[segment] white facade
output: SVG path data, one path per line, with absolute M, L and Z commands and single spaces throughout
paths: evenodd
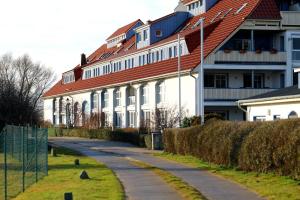
M 178 78 L 174 75 L 173 77 L 163 78 L 153 81 L 142 81 L 138 83 L 120 85 L 112 87 L 102 88 L 95 89 L 87 92 L 83 92 L 78 94 L 66 95 L 53 99 L 46 99 L 44 105 L 44 119 L 51 122 L 55 119 L 55 125 L 66 124 L 67 120 L 66 113 L 66 104 L 67 100 L 74 105 L 78 103 L 80 111 L 83 112 L 83 105 L 85 105 L 86 116 L 90 116 L 93 113 L 105 113 L 105 117 L 109 121 L 105 122 L 110 126 L 125 128 L 126 127 L 139 127 L 144 115 L 153 116 L 156 108 L 164 110 L 171 109 L 178 109 L 178 98 L 179 94 L 178 87 Z M 196 104 L 195 99 L 195 79 L 185 73 L 182 77 L 182 107 L 188 116 L 193 116 L 196 114 L 195 107 Z M 96 108 L 92 109 L 93 95 L 97 95 L 97 104 Z M 72 114 L 70 120 L 74 121 L 74 114 Z M 79 126 L 83 120 L 80 115 Z M 130 90 L 134 91 L 133 96 Z M 116 95 L 117 90 L 120 94 Z M 59 104 L 60 101 L 62 105 Z

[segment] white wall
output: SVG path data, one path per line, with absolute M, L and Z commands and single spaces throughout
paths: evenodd
M 266 119 L 266 121 L 271 121 L 274 119 L 274 115 L 280 115 L 280 118 L 283 119 L 288 119 L 288 115 L 293 111 L 297 112 L 299 115 L 300 117 L 300 100 L 299 102 L 293 103 L 288 103 L 268 105 L 248 106 L 247 111 L 248 109 L 248 121 L 253 121 L 255 116 L 256 118 L 257 116 L 261 117 L 265 117 Z

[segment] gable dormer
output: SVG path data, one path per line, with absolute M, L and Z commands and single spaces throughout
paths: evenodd
M 189 12 L 191 16 L 194 16 L 202 14 L 208 11 L 211 7 L 216 4 L 218 0 L 180 0 L 178 5 L 175 9 L 175 11 L 185 11 Z
M 188 12 L 174 12 L 174 13 L 158 19 L 154 21 L 149 21 L 145 24 L 135 29 L 136 35 L 136 43 L 137 49 L 140 49 L 146 47 L 162 40 L 170 36 L 175 33 L 182 24 L 186 21 L 189 16 Z
M 134 29 L 142 25 L 144 23 L 140 20 L 137 20 L 127 25 L 120 28 L 114 32 L 111 36 L 106 39 L 107 44 L 107 48 L 111 48 L 119 45 L 125 40 L 127 40 L 131 38 L 135 33 L 134 34 Z

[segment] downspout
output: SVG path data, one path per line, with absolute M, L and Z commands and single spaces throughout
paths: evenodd
M 198 107 L 196 106 L 198 106 L 197 103 L 198 99 L 197 86 L 197 79 L 193 74 L 193 72 L 195 68 L 194 68 L 190 70 L 189 75 L 193 78 L 195 79 L 195 84 L 196 88 L 195 91 L 196 95 L 195 104 L 195 115 L 197 112 Z
M 237 103 L 239 109 L 243 111 L 245 114 L 246 112 L 246 122 L 248 119 L 248 111 L 241 106 L 239 100 Z

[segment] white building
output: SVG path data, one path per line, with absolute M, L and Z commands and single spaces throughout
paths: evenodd
M 221 0 L 209 1 L 181 0 L 173 13 L 156 20 L 144 23 L 140 19 L 117 30 L 108 38 L 104 44 L 87 58 L 83 55 L 81 64 L 62 75 L 62 79 L 44 95 L 44 119 L 57 125 L 75 121 L 77 125 L 81 125 L 83 120 L 93 113 L 104 113 L 106 123 L 118 127 L 139 127 L 143 120 L 148 121 L 155 109 L 164 110 L 171 107 L 178 106 L 179 96 L 178 65 L 180 65 L 182 106 L 190 116 L 199 115 L 197 107 L 199 106 L 198 72 L 200 63 L 200 36 L 199 19 L 204 18 L 204 85 L 205 113 L 216 112 L 231 120 L 246 120 L 246 114 L 238 108 L 237 100 L 247 98 L 283 88 L 292 86 L 294 82 L 293 68 L 299 66 L 300 60 L 300 13 L 296 1 L 264 0 Z
M 295 69 L 295 72 L 298 73 L 298 85 L 278 90 L 260 95 L 252 97 L 251 98 L 238 101 L 240 107 L 247 115 L 247 121 L 273 121 L 282 119 L 286 119 L 299 118 L 300 116 L 300 69 Z

